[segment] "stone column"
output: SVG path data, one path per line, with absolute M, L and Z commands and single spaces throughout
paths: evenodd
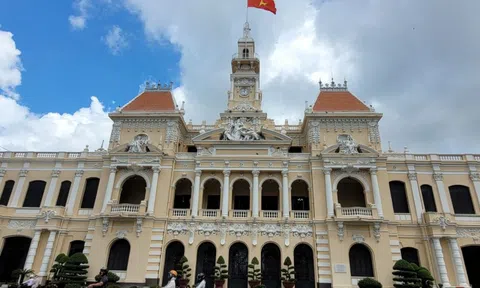
M 378 180 L 377 175 L 377 169 L 375 168 L 371 168 L 370 171 L 372 185 L 373 191 L 374 200 L 377 210 L 378 215 L 381 219 L 382 218 L 384 217 L 383 213 L 383 209 L 380 191 L 379 188 Z
M 448 239 L 452 257 L 454 264 L 456 276 L 457 284 L 457 286 L 468 287 L 467 281 L 461 254 L 460 253 L 457 241 L 455 238 L 450 238 Z
M 439 195 L 442 208 L 442 211 L 445 213 L 450 213 L 450 207 L 449 209 L 448 199 L 446 193 L 445 187 L 443 181 L 443 174 L 441 173 L 435 173 L 434 172 L 433 177 L 436 183 Z
M 448 276 L 443 254 L 442 249 L 439 238 L 432 238 L 433 247 L 437 264 L 437 266 L 440 276 L 443 287 L 449 287 L 451 286 L 449 282 L 450 282 Z
M 252 171 L 253 177 L 253 188 L 252 195 L 253 199 L 252 203 L 253 203 L 252 211 L 252 215 L 254 218 L 258 218 L 259 216 L 259 177 L 260 171 L 258 170 L 254 170 Z
M 418 223 L 422 223 L 422 218 L 423 208 L 421 200 L 418 186 L 417 177 L 416 173 L 408 173 L 408 176 L 410 183 L 413 195 L 414 202 L 417 218 Z
M 195 171 L 194 188 L 193 195 L 192 208 L 191 213 L 192 217 L 197 217 L 198 215 L 199 205 L 199 201 L 200 187 L 201 183 L 200 183 L 202 171 L 201 170 L 197 170 Z
M 58 178 L 61 172 L 60 170 L 53 170 L 51 176 L 52 177 L 50 182 L 44 205 L 44 206 L 49 207 L 54 206 L 53 202 L 53 198 L 55 191 L 56 186 Z
M 230 187 L 229 182 L 229 178 L 231 171 L 229 170 L 225 170 L 223 171 L 224 177 L 223 185 L 222 204 L 222 217 L 228 217 L 229 209 L 229 193 Z
M 48 266 L 52 252 L 53 246 L 57 232 L 55 231 L 50 231 L 48 239 L 45 250 L 44 249 L 44 254 L 39 274 L 39 276 L 47 276 L 48 274 Z
M 77 196 L 80 183 L 81 180 L 84 172 L 83 170 L 77 170 L 75 174 L 75 176 L 73 184 L 72 191 L 68 198 L 67 206 L 66 207 L 67 215 L 72 215 L 76 199 Z
M 325 188 L 326 194 L 327 214 L 327 218 L 335 217 L 334 216 L 334 208 L 332 191 L 331 174 L 330 176 L 332 169 L 330 168 L 325 168 L 323 171 L 325 175 Z
M 474 187 L 476 194 L 478 202 L 479 204 L 480 202 L 480 173 L 476 172 L 470 172 L 470 178 L 474 185 Z M 1 184 L 1 179 L 0 182 Z
M 148 203 L 147 212 L 149 214 L 153 214 L 154 212 L 155 202 L 157 189 L 159 174 L 161 170 L 160 167 L 152 167 L 153 173 L 152 182 L 150 187 L 150 191 Z
M 26 177 L 28 173 L 28 170 L 24 169 L 21 169 L 19 175 L 19 179 L 14 193 L 13 198 L 10 205 L 12 207 L 18 207 L 18 203 L 22 192 Z
M 3 178 L 6 173 L 6 170 L 4 169 L 0 169 L 0 187 L 2 187 L 1 189 L 3 189 L 2 183 L 3 183 Z
M 289 218 L 290 211 L 289 204 L 289 190 L 288 175 L 289 171 L 286 169 L 282 171 L 282 203 L 283 217 L 285 218 Z
M 26 263 L 25 261 L 24 269 L 32 269 L 35 255 L 36 255 L 41 232 L 41 230 L 35 230 L 35 233 L 33 238 L 32 239 L 27 256 Z
M 114 184 L 117 168 L 115 167 L 111 167 L 108 181 L 105 194 L 104 199 L 102 206 L 101 213 L 104 214 L 108 203 L 111 199 L 112 194 L 113 190 Z

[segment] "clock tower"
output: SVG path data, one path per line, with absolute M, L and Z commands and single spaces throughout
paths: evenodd
M 260 112 L 261 108 L 262 94 L 259 88 L 260 62 L 255 52 L 255 42 L 251 37 L 249 23 L 246 22 L 243 29 L 243 37 L 238 40 L 238 50 L 236 54 L 234 54 L 231 62 L 232 72 L 231 77 L 230 75 L 231 87 L 228 96 L 228 111 L 241 112 Z

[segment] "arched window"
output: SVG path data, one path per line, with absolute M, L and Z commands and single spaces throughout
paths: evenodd
M 23 207 L 40 207 L 42 200 L 46 184 L 46 182 L 37 180 L 35 181 L 31 181 L 29 184 L 23 204 Z
M 410 213 L 407 199 L 406 192 L 405 183 L 400 181 L 390 181 L 389 184 L 393 207 L 394 213 Z
M 56 203 L 56 207 L 57 206 L 65 207 L 68 199 L 69 191 L 71 186 L 71 182 L 69 181 L 63 181 L 61 184 L 61 185 Z
M 244 50 L 243 48 L 242 54 L 243 58 L 249 58 L 249 49 L 245 48 Z
M 295 288 L 315 288 L 315 278 L 314 267 L 315 263 L 312 249 L 308 245 L 304 244 L 299 244 L 294 250 L 294 262 L 296 283 L 295 284 Z
M 267 287 L 281 287 L 281 253 L 279 247 L 273 243 L 269 243 L 264 245 L 261 251 L 261 263 L 262 283 Z
M 250 208 L 250 186 L 248 182 L 247 181 L 243 179 L 239 179 L 233 183 L 232 192 L 232 206 L 234 210 L 249 210 Z
M 401 255 L 402 259 L 408 261 L 409 263 L 413 263 L 417 265 L 418 266 L 420 265 L 418 253 L 418 250 L 415 248 L 410 247 L 406 247 L 401 249 Z
M 100 179 L 98 178 L 87 178 L 86 181 L 85 188 L 81 204 L 81 208 L 89 209 L 93 209 L 94 207 L 95 202 Z
M 169 244 L 168 245 L 165 254 L 165 258 L 163 275 L 162 286 L 165 286 L 168 282 L 168 272 L 171 270 L 176 269 L 177 266 L 183 255 L 184 255 L 185 249 L 182 243 L 178 241 L 174 241 Z
M 85 242 L 81 240 L 70 241 L 70 246 L 68 254 L 68 256 L 71 256 L 77 253 L 83 253 L 84 248 L 85 244 Z
M 121 191 L 119 203 L 122 204 L 122 203 L 135 204 L 140 205 L 141 201 L 145 200 L 146 190 L 147 183 L 143 177 L 136 175 L 129 178 L 123 183 Z
M 12 192 L 15 184 L 15 181 L 11 180 L 7 180 L 9 181 L 6 181 L 0 198 L 0 205 L 2 205 L 7 206 Z
M 175 191 L 174 204 L 173 208 L 176 209 L 190 209 L 190 203 L 192 188 L 192 184 L 190 180 L 185 178 L 181 178 L 183 179 L 178 180 L 175 186 Z
M 357 179 L 348 177 L 343 179 L 338 183 L 337 188 L 338 203 L 343 207 L 366 207 L 365 195 L 363 186 Z
M 421 189 L 422 195 L 423 200 L 426 213 L 427 212 L 437 212 L 436 204 L 435 201 L 432 187 L 429 185 L 421 185 Z
M 265 181 L 264 181 L 262 185 L 261 204 L 261 210 L 266 211 L 279 211 L 279 202 L 280 198 L 279 185 L 275 180 L 269 179 Z
M 123 239 L 116 240 L 111 246 L 110 250 L 107 267 L 110 270 L 127 271 L 130 249 L 130 245 L 127 240 Z
M 211 209 L 216 210 L 220 209 L 221 186 L 221 184 L 217 179 L 211 178 L 204 183 L 203 193 L 202 208 L 203 209 Z
M 475 212 L 470 192 L 469 188 L 465 186 L 461 185 L 454 185 L 449 187 L 449 190 L 451 199 L 455 214 L 475 214 Z
M 361 244 L 355 244 L 350 248 L 349 255 L 350 268 L 351 272 L 351 276 L 374 277 L 372 260 L 370 251 L 367 247 Z
M 29 248 L 31 243 L 31 239 L 26 237 L 20 236 L 13 237 L 8 237 L 4 239 L 4 241 L 0 256 L 0 282 L 6 282 L 12 280 L 18 280 L 16 279 L 12 279 L 12 272 L 17 269 L 23 269 L 25 264 Z
M 248 283 L 248 249 L 245 244 L 241 243 L 235 243 L 230 247 L 229 252 L 228 274 L 229 274 L 228 288 L 242 288 L 247 287 Z
M 214 269 L 216 262 L 216 249 L 214 245 L 210 242 L 204 242 L 199 246 L 197 251 L 196 270 L 195 275 L 198 275 L 200 273 L 204 273 L 206 277 L 206 288 L 210 288 L 214 287 L 214 282 L 212 276 L 214 273 Z
M 301 180 L 296 180 L 292 183 L 291 188 L 291 194 L 292 210 L 304 211 L 308 211 L 310 210 L 309 203 L 309 192 L 308 185 L 305 181 Z

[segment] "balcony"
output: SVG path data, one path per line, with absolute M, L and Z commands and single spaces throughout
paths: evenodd
M 219 217 L 220 214 L 220 210 L 216 209 L 201 209 L 200 212 L 201 217 L 208 218 L 215 218 Z
M 170 210 L 170 216 L 173 217 L 186 217 L 190 216 L 190 209 L 179 209 L 175 208 Z
M 119 204 L 117 200 L 113 200 L 108 204 L 109 208 L 107 211 L 110 213 L 108 215 L 125 217 L 132 216 L 136 216 L 145 215 L 146 211 L 146 201 L 141 201 L 141 203 L 140 204 L 136 204 L 124 203 Z
M 294 219 L 310 219 L 310 211 L 291 211 L 291 215 L 290 217 Z
M 353 219 L 358 220 L 365 219 L 365 220 L 378 218 L 377 210 L 374 204 L 369 204 L 370 207 L 341 207 L 341 204 L 337 203 L 335 206 L 335 212 L 336 218 L 344 220 Z
M 262 210 L 261 213 L 261 217 L 268 219 L 275 219 L 279 218 L 280 212 L 281 211 L 266 210 Z
M 250 210 L 232 210 L 231 213 L 231 217 L 236 218 L 246 218 L 250 217 Z

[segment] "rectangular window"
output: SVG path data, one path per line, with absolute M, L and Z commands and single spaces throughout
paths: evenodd
M 71 186 L 71 182 L 69 181 L 63 181 L 60 188 L 56 204 L 56 206 L 65 207 L 68 199 L 69 191 Z
M 81 204 L 81 208 L 86 209 L 93 209 L 94 207 L 95 202 L 100 179 L 98 178 L 90 178 L 86 180 L 85 188 L 83 198 Z
M 3 189 L 2 194 L 0 198 L 0 205 L 2 205 L 7 206 L 15 183 L 13 180 L 7 180 L 5 184 Z

